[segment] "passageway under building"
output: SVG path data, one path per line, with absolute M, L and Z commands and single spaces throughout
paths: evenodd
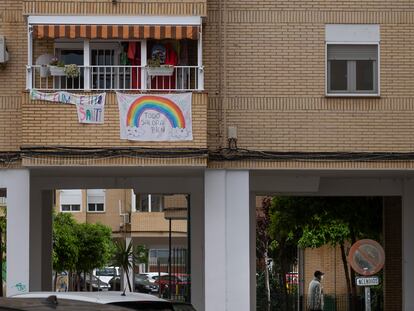
M 255 197 L 259 195 L 362 196 L 399 197 L 402 225 L 400 230 L 401 256 L 393 258 L 402 273 L 393 280 L 402 288 L 402 311 L 414 310 L 414 296 L 410 295 L 414 287 L 414 255 L 414 245 L 410 239 L 414 234 L 414 171 L 382 170 L 341 170 L 337 169 L 311 170 L 251 170 L 207 169 L 203 167 L 65 167 L 35 167 L 23 169 L 9 169 L 0 171 L 0 188 L 7 189 L 7 233 L 8 237 L 7 252 L 8 259 L 7 272 L 7 295 L 17 294 L 21 288 L 32 291 L 52 289 L 51 275 L 52 271 L 51 256 L 52 240 L 51 236 L 53 195 L 54 189 L 136 189 L 143 193 L 185 193 L 190 195 L 191 241 L 191 301 L 200 311 L 241 310 L 255 310 L 256 273 L 255 232 Z

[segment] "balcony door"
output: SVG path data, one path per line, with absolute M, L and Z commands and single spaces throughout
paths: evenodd
M 90 60 L 91 68 L 90 72 L 91 76 L 91 89 L 115 89 L 119 88 L 120 78 L 123 77 L 123 68 L 118 67 L 120 60 L 120 56 L 122 49 L 120 43 L 116 42 L 91 42 Z
M 75 64 L 82 67 L 84 64 L 84 57 L 83 42 L 56 42 L 55 47 L 55 54 L 60 61 L 67 65 L 70 64 Z M 54 89 L 83 89 L 84 85 L 84 74 L 83 70 L 80 70 L 79 77 L 73 78 L 68 78 L 65 76 L 54 76 Z

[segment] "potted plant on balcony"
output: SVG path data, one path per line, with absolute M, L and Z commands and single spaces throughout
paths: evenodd
M 80 73 L 80 71 L 79 67 L 75 64 L 69 64 L 64 67 L 64 71 L 65 75 L 69 78 L 75 78 L 79 77 Z
M 174 70 L 174 66 L 170 65 L 161 65 L 160 62 L 160 58 L 159 57 L 152 59 L 148 60 L 148 64 L 146 68 L 148 76 L 170 76 L 173 74 Z
M 50 69 L 50 74 L 53 76 L 65 76 L 66 74 L 64 71 L 64 67 L 65 67 L 64 63 L 61 61 L 59 61 L 57 57 L 53 57 L 52 60 L 49 65 Z

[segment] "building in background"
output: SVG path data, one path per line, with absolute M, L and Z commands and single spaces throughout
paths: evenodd
M 170 227 L 168 222 L 171 217 L 171 244 L 173 257 L 172 261 L 175 265 L 174 269 L 182 273 L 186 273 L 187 267 L 187 248 L 188 240 L 187 229 L 188 225 L 187 216 L 188 211 L 186 195 L 139 194 L 137 197 L 132 189 L 67 189 L 56 191 L 56 198 L 55 211 L 63 213 L 71 213 L 76 221 L 80 223 L 100 223 L 108 226 L 112 229 L 113 239 L 118 240 L 131 238 L 134 245 L 144 245 L 148 250 L 148 264 L 141 267 L 141 272 L 167 272 L 168 268 Z

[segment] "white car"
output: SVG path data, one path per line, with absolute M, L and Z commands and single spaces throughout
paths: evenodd
M 93 275 L 97 277 L 101 281 L 107 284 L 109 284 L 109 282 L 113 277 L 120 276 L 120 268 L 118 267 L 110 266 L 99 269 L 94 269 L 93 271 Z
M 173 307 L 171 303 L 165 300 L 152 295 L 127 292 L 123 296 L 123 292 L 118 292 L 113 291 L 109 292 L 34 292 L 16 295 L 12 298 L 47 298 L 51 296 L 56 296 L 57 299 L 65 299 L 102 304 L 107 304 L 119 306 L 139 311 L 141 310 L 150 311 L 174 311 Z
M 159 272 L 146 272 L 138 274 L 140 275 L 144 275 L 148 276 L 148 281 L 152 282 L 150 283 L 155 283 L 155 282 L 158 278 L 159 276 L 163 276 L 169 274 L 164 272 L 157 273 Z

